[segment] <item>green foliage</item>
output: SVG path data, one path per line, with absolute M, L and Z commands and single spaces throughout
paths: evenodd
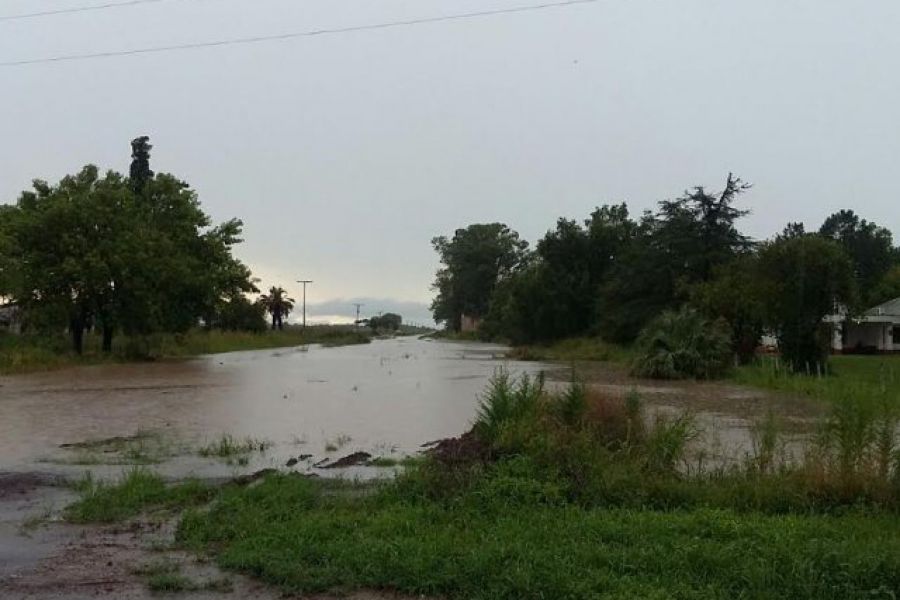
M 397 332 L 401 327 L 403 323 L 402 318 L 400 315 L 393 313 L 387 313 L 382 315 L 369 318 L 367 326 L 375 331 L 384 331 Z
M 227 434 L 223 434 L 219 439 L 214 441 L 199 449 L 198 454 L 204 457 L 212 457 L 229 460 L 245 455 L 257 452 L 262 453 L 269 449 L 273 444 L 266 440 L 259 440 L 248 437 L 239 439 Z
M 259 304 L 272 316 L 271 329 L 284 330 L 284 321 L 289 315 L 293 308 L 295 300 L 287 296 L 287 292 L 283 288 L 274 286 L 270 288 L 268 294 L 261 295 L 259 299 Z
M 759 286 L 761 297 L 765 298 L 765 314 L 767 325 L 776 333 L 783 359 L 796 372 L 816 373 L 826 371 L 832 332 L 832 326 L 823 322 L 823 318 L 834 313 L 838 304 L 853 305 L 856 297 L 852 266 L 843 249 L 835 242 L 819 236 L 806 235 L 790 238 L 782 238 L 767 244 L 761 249 L 759 259 Z
M 642 332 L 635 345 L 634 373 L 640 376 L 662 379 L 713 379 L 722 376 L 734 363 L 729 332 L 723 322 L 711 322 L 691 308 L 683 308 L 677 312 L 666 312 L 650 323 Z
M 729 262 L 714 268 L 711 279 L 696 285 L 691 290 L 690 303 L 706 316 L 713 320 L 721 318 L 727 322 L 731 332 L 731 344 L 733 353 L 741 364 L 748 364 L 754 359 L 764 330 L 765 300 L 760 294 L 758 282 L 758 257 L 752 253 L 742 253 Z
M 111 354 L 101 352 L 102 339 L 94 334 L 85 335 L 83 355 L 77 355 L 65 352 L 68 345 L 63 335 L 26 335 L 20 336 L 0 334 L 0 374 L 23 373 L 53 369 L 67 366 L 160 358 L 182 357 L 272 348 L 320 344 L 328 347 L 370 343 L 369 335 L 358 332 L 351 326 L 310 326 L 305 329 L 289 327 L 282 331 L 266 331 L 262 333 L 197 329 L 180 334 L 159 334 L 119 338 L 113 345 Z
M 280 475 L 270 477 L 257 487 L 225 492 L 209 512 L 191 511 L 179 526 L 178 538 L 192 549 L 214 552 L 219 565 L 258 576 L 290 593 L 315 594 L 338 590 L 391 589 L 403 594 L 433 597 L 497 599 L 548 598 L 714 598 L 831 599 L 888 597 L 900 588 L 900 539 L 896 536 L 895 517 L 854 514 L 837 517 L 806 515 L 771 516 L 710 509 L 665 512 L 636 508 L 583 508 L 565 503 L 552 483 L 534 479 L 534 470 L 518 458 L 507 462 L 473 488 L 463 501 L 450 505 L 404 499 L 391 494 L 371 496 L 323 494 L 318 482 Z
M 473 430 L 478 436 L 487 441 L 492 442 L 498 439 L 502 429 L 506 424 L 526 417 L 534 410 L 543 393 L 544 380 L 542 375 L 534 380 L 525 374 L 514 383 L 507 371 L 501 370 L 492 378 L 484 395 L 480 400 Z
M 868 302 L 863 306 L 867 309 L 871 308 L 880 304 L 900 297 L 900 264 L 890 268 L 883 276 L 874 288 L 869 291 Z
M 36 179 L 32 191 L 23 191 L 15 207 L 0 212 L 0 272 L 0 292 L 22 304 L 28 326 L 42 332 L 70 331 L 75 352 L 82 352 L 85 330 L 95 327 L 103 333 L 103 350 L 111 350 L 113 334 L 118 329 L 132 335 L 187 331 L 202 319 L 211 323 L 222 300 L 254 290 L 248 269 L 231 255 L 231 247 L 240 241 L 241 223 L 235 219 L 214 227 L 200 207 L 197 196 L 187 184 L 168 174 L 155 175 L 145 166 L 140 168 L 140 186 L 111 171 L 101 176 L 96 166 L 89 165 L 74 175 L 66 176 L 55 186 Z
M 266 314 L 266 308 L 261 302 L 252 302 L 242 294 L 224 299 L 218 304 L 213 320 L 207 324 L 209 327 L 229 331 L 241 331 L 261 333 L 267 329 Z
M 442 266 L 437 273 L 433 287 L 438 293 L 431 306 L 435 321 L 446 323 L 449 329 L 459 332 L 461 315 L 465 314 L 474 317 L 482 317 L 487 314 L 495 287 L 521 266 L 527 255 L 527 242 L 521 241 L 517 233 L 500 223 L 476 224 L 456 231 L 451 240 L 443 236 L 434 238 L 431 243 L 439 255 Z
M 852 262 L 854 274 L 859 292 L 860 308 L 867 309 L 881 302 L 898 297 L 900 293 L 887 298 L 879 297 L 878 287 L 884 277 L 896 261 L 891 231 L 859 217 L 851 210 L 842 210 L 829 216 L 825 221 L 819 231 L 820 235 L 837 241 L 842 246 Z
M 518 360 L 551 361 L 569 362 L 574 361 L 603 361 L 626 362 L 631 359 L 630 349 L 605 342 L 597 337 L 583 337 L 581 338 L 571 338 L 545 345 L 534 345 L 516 346 L 509 352 L 508 357 Z
M 76 485 L 82 498 L 66 509 L 67 520 L 80 523 L 95 522 L 113 522 L 136 515 L 142 511 L 152 507 L 180 507 L 204 503 L 210 500 L 214 493 L 214 489 L 197 481 L 190 481 L 169 487 L 161 477 L 142 468 L 134 468 L 126 473 L 121 481 L 115 484 L 110 484 L 94 480 L 89 474 Z
M 690 416 L 647 419 L 634 392 L 624 399 L 604 396 L 577 384 L 561 392 L 546 391 L 530 379 L 512 380 L 501 372 L 487 390 L 478 422 L 470 434 L 442 443 L 395 480 L 374 486 L 367 494 L 347 483 L 328 483 L 276 473 L 255 486 L 223 489 L 208 510 L 190 510 L 180 524 L 176 538 L 194 551 L 212 552 L 221 566 L 251 573 L 292 593 L 305 594 L 387 588 L 402 594 L 455 598 L 831 598 L 890 597 L 900 589 L 900 539 L 895 533 L 900 494 L 896 462 L 886 474 L 857 462 L 850 470 L 812 448 L 806 462 L 776 465 L 777 425 L 760 425 L 760 456 L 749 456 L 746 465 L 702 471 L 684 468 L 696 427 Z M 883 427 L 870 429 L 853 405 L 845 413 L 835 412 L 825 430 L 848 428 L 845 445 L 868 457 Z

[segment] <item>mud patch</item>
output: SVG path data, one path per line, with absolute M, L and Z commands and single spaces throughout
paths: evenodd
M 316 467 L 323 469 L 332 469 L 345 468 L 367 464 L 372 459 L 372 455 L 366 452 L 354 452 L 335 461 Z

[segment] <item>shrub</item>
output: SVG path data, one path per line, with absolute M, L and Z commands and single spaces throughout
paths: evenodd
M 633 365 L 633 374 L 658 379 L 712 379 L 722 376 L 733 363 L 730 334 L 726 325 L 719 321 L 711 322 L 692 309 L 683 307 L 679 312 L 667 311 L 650 323 L 641 333 L 636 344 L 636 358 Z

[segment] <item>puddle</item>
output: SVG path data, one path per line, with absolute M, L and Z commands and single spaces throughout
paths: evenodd
M 514 373 L 537 373 L 543 365 L 505 360 L 503 346 L 399 338 L 360 346 L 252 351 L 205 357 L 194 360 L 145 364 L 103 365 L 0 379 L 0 471 L 47 471 L 74 477 L 89 469 L 98 477 L 117 477 L 128 464 L 146 464 L 168 477 L 219 477 L 280 466 L 303 454 L 315 459 L 296 462 L 293 469 L 312 471 L 312 464 L 327 458 L 328 463 L 355 452 L 397 458 L 418 452 L 424 442 L 462 434 L 472 422 L 479 394 L 498 367 L 505 367 Z M 227 456 L 200 456 L 202 449 L 218 443 L 225 434 L 237 440 L 258 440 L 265 449 Z M 333 469 L 344 474 L 378 469 L 356 466 L 349 470 Z

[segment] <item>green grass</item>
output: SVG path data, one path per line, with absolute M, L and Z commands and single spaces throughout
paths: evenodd
M 598 508 L 548 504 L 536 498 L 515 500 L 515 488 L 496 487 L 490 496 L 469 497 L 453 503 L 417 502 L 389 493 L 351 499 L 321 492 L 314 481 L 274 475 L 255 488 L 226 491 L 209 512 L 189 512 L 178 530 L 179 540 L 198 550 L 215 549 L 220 566 L 253 574 L 290 592 L 317 593 L 331 590 L 390 589 L 403 593 L 475 599 L 570 598 L 889 598 L 900 590 L 900 540 L 895 516 L 768 515 L 709 509 L 664 512 L 644 509 Z
M 265 440 L 260 440 L 248 437 L 240 439 L 224 433 L 219 439 L 199 449 L 198 454 L 204 457 L 213 457 L 227 460 L 237 458 L 254 453 L 263 453 L 272 446 L 272 442 Z
M 94 522 L 113 522 L 135 516 L 150 508 L 173 508 L 205 503 L 209 501 L 215 493 L 214 489 L 198 481 L 189 481 L 175 485 L 167 485 L 160 476 L 142 468 L 134 468 L 124 474 L 122 480 L 116 483 L 106 483 L 94 480 L 89 474 L 75 486 L 81 495 L 80 499 L 66 509 L 65 516 L 69 521 L 81 523 Z
M 365 330 L 358 333 L 350 326 L 311 326 L 304 330 L 298 327 L 290 327 L 282 331 L 268 331 L 260 333 L 194 330 L 184 334 L 160 334 L 139 338 L 129 338 L 122 336 L 115 338 L 111 355 L 102 353 L 100 336 L 92 334 L 85 335 L 84 355 L 79 356 L 72 352 L 68 338 L 64 336 L 9 335 L 0 333 L 0 374 L 15 374 L 51 370 L 73 366 L 153 359 L 190 357 L 200 355 L 314 344 L 321 344 L 327 347 L 366 343 L 372 340 Z
M 562 340 L 551 344 L 541 345 L 525 345 L 514 347 L 509 354 L 510 358 L 521 360 L 566 362 L 579 361 L 598 361 L 624 363 L 630 362 L 633 357 L 632 351 L 624 347 L 606 342 L 596 337 L 581 337 Z
M 213 553 L 221 566 L 250 573 L 291 592 L 316 593 L 370 588 L 441 597 L 487 599 L 552 598 L 894 598 L 900 589 L 900 460 L 893 428 L 884 463 L 879 463 L 878 438 L 865 432 L 881 418 L 856 415 L 859 404 L 849 403 L 829 416 L 823 434 L 800 463 L 779 463 L 772 455 L 778 432 L 772 423 L 761 423 L 757 453 L 741 465 L 703 470 L 685 469 L 695 428 L 689 415 L 651 420 L 643 414 L 639 397 L 609 398 L 576 384 L 561 392 L 545 391 L 542 380 L 513 379 L 501 372 L 484 393 L 473 430 L 458 439 L 442 442 L 392 482 L 370 486 L 369 493 L 296 477 L 272 475 L 255 487 L 224 489 L 208 509 L 188 511 L 178 528 L 178 541 L 197 551 Z
M 740 367 L 733 372 L 732 379 L 738 383 L 772 390 L 813 397 L 824 397 L 848 391 L 870 393 L 883 389 L 894 390 L 900 386 L 900 355 L 843 355 L 830 357 L 831 374 L 819 375 L 792 374 L 774 357 L 763 357 L 755 364 Z

